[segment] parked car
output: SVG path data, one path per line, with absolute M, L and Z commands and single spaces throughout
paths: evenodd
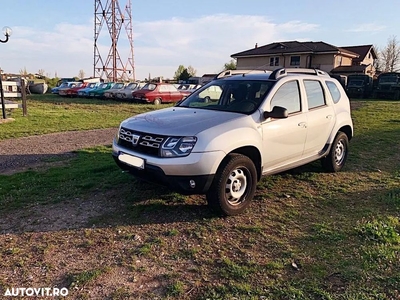
M 112 99 L 116 98 L 116 93 L 118 92 L 125 87 L 125 83 L 121 82 L 117 82 L 119 83 L 116 83 L 109 89 L 104 92 L 104 97 L 107 99 Z
M 116 93 L 116 98 L 119 100 L 132 100 L 132 92 L 141 89 L 144 85 L 145 87 L 145 83 L 131 82 L 124 88 L 120 90 Z
M 83 83 L 80 82 L 68 82 L 67 81 L 66 86 L 62 87 L 61 85 L 57 91 L 57 95 L 58 94 L 61 96 L 65 96 L 66 90 L 67 90 L 74 87 L 78 86 L 78 85 Z
M 100 99 L 104 97 L 104 93 L 112 87 L 114 83 L 113 82 L 110 82 L 106 83 L 102 83 L 96 88 L 88 92 L 89 96 L 89 97 L 93 98 L 98 98 Z
M 186 96 L 190 95 L 193 92 L 202 86 L 201 84 L 183 84 L 179 86 L 178 87 L 177 89 Z
M 71 93 L 75 93 L 70 90 L 82 88 L 84 85 L 84 83 L 80 82 L 70 82 L 68 86 L 64 88 L 60 88 L 58 91 L 58 94 L 61 96 L 71 96 Z
M 87 97 L 89 96 L 89 92 L 97 88 L 101 83 L 102 82 L 90 82 L 92 83 L 88 83 L 88 85 L 84 88 L 78 91 L 78 97 Z
M 65 90 L 65 96 L 70 97 L 77 97 L 79 92 L 80 91 L 86 88 L 89 84 L 88 82 L 81 82 L 81 83 L 74 87 L 69 89 Z
M 152 103 L 158 105 L 162 103 L 166 103 L 177 102 L 183 99 L 186 95 L 178 90 L 174 85 L 167 83 L 147 83 L 142 89 L 132 92 L 132 99 L 134 102 L 145 103 Z
M 373 98 L 387 98 L 395 100 L 400 100 L 400 72 L 389 72 L 385 73 L 381 73 L 378 77 L 377 84 L 373 92 Z
M 363 74 L 351 74 L 347 76 L 347 82 L 346 91 L 349 97 L 366 98 L 371 96 L 372 95 L 373 87 L 373 79 L 369 75 Z
M 55 87 L 51 89 L 51 93 L 56 94 L 58 94 L 59 90 L 59 89 L 68 87 L 68 82 L 64 82 L 60 83 L 60 85 Z
M 300 166 L 313 161 L 320 160 L 324 169 L 330 172 L 338 172 L 344 167 L 348 154 L 348 145 L 353 135 L 353 126 L 349 100 L 341 84 L 323 71 L 311 69 L 281 69 L 269 73 L 236 75 L 213 80 L 174 106 L 137 115 L 123 121 L 113 142 L 112 155 L 120 168 L 143 180 L 165 185 L 183 194 L 205 194 L 209 207 L 224 215 L 236 215 L 245 211 L 255 194 L 256 186 L 262 175 L 270 175 Z M 221 92 L 215 101 L 204 102 L 202 94 L 217 87 Z

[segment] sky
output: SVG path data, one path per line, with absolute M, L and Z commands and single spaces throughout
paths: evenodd
M 136 79 L 143 80 L 149 76 L 156 77 L 172 78 L 179 65 L 192 66 L 196 71 L 197 77 L 207 73 L 216 73 L 222 71 L 224 64 L 230 62 L 232 54 L 253 48 L 257 42 L 259 47 L 273 42 L 292 41 L 322 41 L 339 47 L 371 44 L 381 49 L 385 47 L 389 38 L 395 37 L 400 41 L 400 0 L 384 0 L 378 1 L 366 0 L 338 1 L 318 0 L 283 0 L 279 1 L 265 0 L 171 0 L 131 0 L 135 71 Z M 70 0 L 66 1 L 44 0 L 13 0 L 3 2 L 1 13 L 0 29 L 7 25 L 13 30 L 8 43 L 0 43 L 0 68 L 6 73 L 20 74 L 21 69 L 33 74 L 43 70 L 47 77 L 75 77 L 82 69 L 87 77 L 94 75 L 94 0 Z M 105 59 L 111 46 L 111 40 L 107 31 L 103 27 L 98 44 L 102 57 Z M 129 50 L 126 31 L 122 29 L 119 41 L 118 48 L 123 63 L 128 62 Z M 128 0 L 118 0 L 120 7 L 124 7 Z M 4 35 L 0 31 L 0 39 L 4 40 Z

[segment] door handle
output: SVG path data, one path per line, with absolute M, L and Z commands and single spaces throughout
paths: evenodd
M 306 122 L 301 122 L 297 124 L 299 125 L 298 126 L 303 128 L 307 128 L 307 126 Z
M 331 115 L 327 115 L 326 118 L 328 119 L 332 119 L 333 116 Z

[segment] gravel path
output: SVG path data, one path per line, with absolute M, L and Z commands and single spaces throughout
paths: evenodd
M 0 141 L 0 174 L 5 175 L 9 175 L 24 170 L 37 167 L 57 157 L 64 159 L 74 156 L 73 151 L 80 149 L 101 145 L 111 145 L 113 138 L 117 131 L 117 128 L 104 129 L 81 131 L 74 131 L 57 133 L 19 138 Z

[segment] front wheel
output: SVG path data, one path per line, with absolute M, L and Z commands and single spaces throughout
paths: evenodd
M 322 159 L 322 164 L 325 169 L 330 172 L 339 172 L 343 167 L 347 159 L 348 153 L 348 138 L 346 134 L 342 132 L 338 132 L 333 143 L 330 151 L 327 157 Z
M 245 211 L 245 210 L 250 204 L 256 190 L 257 178 L 257 174 L 255 166 L 251 159 L 246 156 L 238 154 L 231 154 L 223 162 L 216 174 L 213 182 L 209 190 L 206 195 L 207 201 L 209 206 L 218 213 L 229 216 L 237 215 Z

